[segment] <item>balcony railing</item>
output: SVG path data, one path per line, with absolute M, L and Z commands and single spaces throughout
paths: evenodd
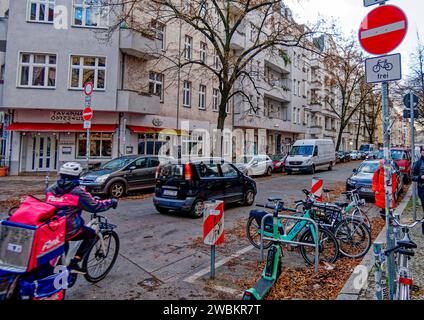
M 134 91 L 130 90 L 118 90 L 118 111 L 125 112 L 141 113 L 142 114 L 156 115 L 160 113 L 160 97 L 155 95 L 151 95 L 147 93 Z
M 120 30 L 120 49 L 127 54 L 147 60 L 153 60 L 159 58 L 159 53 L 161 49 L 161 42 L 153 37 L 149 37 L 128 29 L 122 28 Z
M 230 45 L 233 50 L 243 50 L 246 46 L 246 37 L 245 33 L 239 32 L 240 31 L 236 31 L 233 36 L 232 36 Z

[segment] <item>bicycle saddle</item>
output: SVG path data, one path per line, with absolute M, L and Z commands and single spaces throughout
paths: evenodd
M 410 249 L 417 249 L 417 244 L 412 241 L 405 241 L 401 240 L 397 242 L 397 245 L 403 248 Z
M 272 197 L 268 198 L 269 203 L 270 202 L 274 202 L 281 201 L 284 199 L 277 197 Z

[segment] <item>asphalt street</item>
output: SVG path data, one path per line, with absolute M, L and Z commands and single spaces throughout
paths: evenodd
M 119 226 L 116 230 L 120 238 L 120 253 L 113 269 L 105 279 L 96 284 L 89 284 L 83 277 L 79 278 L 75 286 L 67 291 L 67 299 L 198 299 L 231 298 L 231 294 L 220 295 L 208 286 L 189 283 L 183 280 L 210 265 L 210 259 L 208 248 L 199 240 L 202 235 L 202 219 L 194 220 L 186 216 L 173 214 L 163 215 L 156 212 L 152 202 L 152 197 L 140 200 L 123 200 L 116 211 L 112 210 L 104 214 L 109 218 L 110 222 Z M 256 179 L 258 190 L 256 203 L 265 203 L 267 198 L 273 196 L 283 197 L 288 204 L 292 204 L 297 199 L 303 198 L 302 189 L 311 187 L 312 175 L 294 175 L 290 176 L 275 174 L 271 177 L 260 177 Z M 354 168 L 358 166 L 361 162 L 353 162 L 346 164 L 339 164 L 331 171 L 319 171 L 313 176 L 318 176 L 324 179 L 326 187 L 342 186 Z M 251 208 L 234 206 L 225 210 L 225 230 L 229 230 L 245 222 Z M 235 240 L 218 248 L 217 254 L 219 258 L 228 257 L 240 250 L 249 246 L 248 240 L 244 238 Z M 257 253 L 248 252 L 244 255 L 257 255 Z

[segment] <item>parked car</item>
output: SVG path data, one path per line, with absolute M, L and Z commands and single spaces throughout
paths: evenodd
M 412 179 L 412 159 L 411 150 L 407 148 L 392 148 L 391 151 L 391 157 L 396 163 L 401 171 L 404 175 L 404 181 L 405 183 L 409 183 Z M 384 157 L 384 151 L 380 150 L 377 157 L 379 159 L 383 159 Z
M 318 139 L 314 140 L 299 140 L 294 144 L 290 153 L 286 160 L 286 173 L 291 174 L 294 172 L 308 172 L 313 175 L 318 168 L 324 168 L 331 170 L 336 163 L 335 150 L 334 144 L 332 140 Z
M 248 176 L 259 176 L 264 175 L 271 176 L 273 171 L 273 162 L 269 156 L 265 155 L 242 155 L 244 156 L 237 157 L 235 165 L 241 172 Z
M 362 198 L 371 199 L 375 198 L 374 192 L 372 190 L 372 181 L 374 173 L 379 169 L 380 164 L 380 160 L 366 160 L 360 165 L 358 169 L 354 169 L 352 175 L 347 179 L 346 184 L 346 190 L 348 191 L 356 189 L 359 189 L 359 194 Z M 396 163 L 393 161 L 391 165 L 392 171 L 396 174 L 397 184 L 397 188 L 395 196 L 397 201 L 399 197 L 400 193 L 402 193 L 404 185 L 403 175 Z
M 347 151 L 344 152 L 345 156 L 345 162 L 350 162 L 352 160 L 351 155 L 351 153 Z
M 342 151 L 338 151 L 337 153 L 337 157 L 339 162 L 342 163 L 346 162 L 345 159 L 345 153 Z
M 365 160 L 373 160 L 378 159 L 379 153 L 379 151 L 368 151 L 370 152 L 366 152 L 366 155 Z
M 143 156 L 135 155 L 130 156 L 125 156 L 114 159 L 101 166 L 97 169 L 91 170 L 82 175 L 81 180 L 81 185 L 85 187 L 91 193 L 95 195 L 106 196 L 117 198 L 124 196 L 127 192 L 146 189 L 155 187 L 155 173 L 160 161 L 158 156 L 150 155 Z M 161 158 L 161 160 L 166 159 L 170 162 L 171 158 Z
M 279 154 L 281 155 L 276 155 L 270 156 L 273 166 L 273 172 L 285 172 L 285 166 L 287 155 L 285 154 Z
M 364 144 L 360 147 L 359 151 L 368 154 L 369 152 L 373 152 L 378 151 L 378 147 L 374 144 Z
M 240 203 L 247 206 L 251 206 L 254 203 L 257 192 L 256 183 L 252 178 L 246 176 L 234 165 L 221 159 L 196 159 L 198 160 L 182 163 L 177 161 L 173 161 L 164 165 L 160 165 L 156 171 L 156 187 L 153 202 L 158 212 L 163 213 L 167 213 L 170 211 L 177 211 L 187 213 L 194 218 L 202 218 L 204 202 L 210 200 L 223 200 L 225 204 L 234 203 Z
M 360 153 L 357 151 L 355 150 L 350 152 L 350 156 L 351 160 L 360 160 L 361 158 Z

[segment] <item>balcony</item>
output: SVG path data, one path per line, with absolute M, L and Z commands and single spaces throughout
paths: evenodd
M 237 127 L 257 129 L 265 129 L 271 131 L 275 131 L 292 133 L 299 134 L 306 133 L 306 127 L 302 125 L 298 124 L 294 124 L 290 121 L 286 121 L 276 118 L 267 117 L 261 116 L 250 116 L 245 114 L 243 115 L 236 115 L 234 121 L 234 126 Z
M 291 71 L 291 66 L 289 62 L 286 64 L 283 58 L 277 53 L 272 53 L 274 54 L 268 54 L 264 57 L 265 63 L 273 69 L 283 73 L 290 73 Z
M 322 68 L 322 64 L 320 60 L 317 58 L 310 60 L 310 65 L 312 69 L 317 69 Z
M 0 18 L 0 52 L 5 52 L 6 50 L 7 33 L 8 27 L 8 19 L 6 18 Z
M 231 49 L 238 51 L 240 50 L 244 50 L 244 49 L 246 46 L 246 35 L 243 33 L 238 31 L 236 32 L 235 32 L 231 39 L 231 41 L 230 45 Z
M 155 115 L 159 114 L 160 110 L 160 97 L 155 95 L 151 95 L 147 93 L 140 92 L 128 90 L 118 90 L 118 100 L 117 111 L 124 112 L 128 112 L 139 113 L 144 114 Z
M 291 100 L 291 91 L 286 80 L 275 80 L 269 82 L 265 81 L 263 86 L 264 90 L 264 94 L 265 96 L 278 101 L 283 102 L 290 102 Z
M 310 102 L 310 106 L 311 112 L 316 113 L 322 112 L 322 106 L 321 102 L 318 101 L 320 100 L 313 100 Z
M 318 78 L 314 78 L 312 81 L 310 86 L 311 90 L 321 90 L 323 88 L 323 84 L 321 80 Z
M 157 39 L 141 35 L 141 34 L 128 29 L 120 29 L 120 47 L 121 51 L 127 54 L 140 58 L 147 60 L 153 60 L 159 58 L 159 52 L 161 49 L 161 43 Z
M 323 131 L 323 127 L 319 125 L 315 125 L 311 126 L 309 132 L 311 133 L 309 134 L 316 135 L 320 135 Z

